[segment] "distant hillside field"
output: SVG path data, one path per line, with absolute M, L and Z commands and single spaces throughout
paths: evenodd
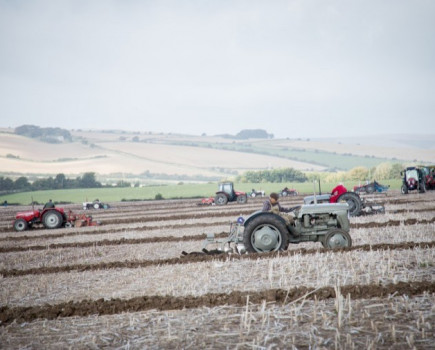
M 427 143 L 430 138 L 422 140 L 425 147 L 421 148 L 414 141 L 401 144 L 396 141 L 388 144 L 388 138 L 384 138 L 382 145 L 371 144 L 360 139 L 353 144 L 348 140 L 325 139 L 321 140 L 283 139 L 258 139 L 238 140 L 214 136 L 200 136 L 113 131 L 71 131 L 73 142 L 53 144 L 14 134 L 13 129 L 0 129 L 0 149 L 1 175 L 10 174 L 40 175 L 44 176 L 62 173 L 68 176 L 77 176 L 86 172 L 94 172 L 99 176 L 103 176 L 116 178 L 150 176 L 156 178 L 168 176 L 174 179 L 200 179 L 213 181 L 237 175 L 249 170 L 261 170 L 291 167 L 303 171 L 348 170 L 357 166 L 373 167 L 385 161 L 405 163 L 425 162 L 435 163 L 435 145 Z

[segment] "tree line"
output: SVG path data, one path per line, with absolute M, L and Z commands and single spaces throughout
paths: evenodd
M 307 176 L 302 172 L 292 168 L 285 168 L 281 169 L 268 170 L 254 171 L 248 171 L 239 176 L 236 177 L 236 181 L 243 182 L 250 182 L 254 183 L 269 182 L 273 183 L 292 182 L 304 182 L 308 180 Z
M 384 162 L 372 168 L 368 168 L 361 166 L 354 167 L 348 171 L 320 172 L 311 172 L 306 174 L 292 168 L 277 169 L 272 170 L 248 171 L 238 176 L 234 179 L 239 182 L 250 182 L 254 183 L 269 182 L 273 183 L 288 182 L 301 182 L 317 180 L 321 180 L 327 182 L 354 181 L 363 181 L 399 179 L 401 178 L 401 172 L 404 168 L 404 164 L 396 163 Z
M 15 128 L 15 134 L 16 134 L 32 138 L 38 139 L 44 142 L 51 143 L 61 143 L 65 141 L 72 142 L 72 137 L 69 131 L 64 129 L 58 128 L 59 127 L 53 128 L 49 127 L 47 128 L 43 128 L 33 125 L 23 125 Z
M 88 188 L 98 188 L 103 186 L 100 182 L 96 181 L 94 172 L 88 172 L 74 179 L 67 178 L 64 174 L 60 173 L 53 177 L 38 179 L 32 182 L 30 182 L 28 178 L 24 176 L 20 177 L 15 180 L 1 176 L 0 179 L 0 192 L 17 192 L 45 190 L 65 189 Z

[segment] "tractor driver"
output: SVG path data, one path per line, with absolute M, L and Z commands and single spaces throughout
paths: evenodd
M 273 192 L 274 193 L 271 193 L 268 200 L 264 201 L 262 211 L 265 212 L 271 212 L 280 216 L 286 221 L 287 225 L 291 225 L 294 221 L 293 216 L 284 214 L 282 213 L 288 213 L 292 212 L 297 209 L 301 207 L 299 206 L 288 208 L 282 207 L 279 202 L 279 196 L 277 193 Z
M 54 208 L 55 208 L 55 206 L 53 202 L 52 203 L 52 199 L 48 199 L 50 200 L 44 205 L 43 209 Z
M 338 199 L 342 194 L 347 192 L 346 186 L 345 188 L 342 183 L 339 183 L 331 192 L 330 203 L 336 203 Z

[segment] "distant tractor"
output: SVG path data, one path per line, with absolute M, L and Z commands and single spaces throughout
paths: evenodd
M 426 193 L 426 188 L 425 177 L 421 168 L 417 167 L 408 167 L 401 172 L 402 179 L 402 183 L 401 190 L 402 194 L 407 194 L 411 191 L 417 191 L 420 193 Z
M 241 204 L 247 203 L 247 194 L 244 192 L 234 190 L 234 186 L 233 182 L 221 182 L 218 186 L 218 190 L 214 198 L 214 203 L 217 205 L 224 205 L 230 202 L 236 201 Z
M 378 181 L 373 181 L 372 183 L 368 183 L 364 185 L 354 186 L 354 192 L 359 194 L 360 193 L 366 193 L 371 194 L 377 192 L 382 193 L 380 192 L 385 192 L 389 189 L 389 185 L 384 186 L 377 182 Z
M 83 210 L 96 209 L 106 209 L 110 208 L 110 205 L 105 203 L 100 202 L 98 199 L 97 199 L 92 202 L 83 202 Z
M 418 166 L 421 168 L 425 181 L 425 186 L 427 190 L 434 190 L 435 188 L 435 166 L 433 165 L 429 165 L 431 166 Z
M 265 191 L 263 190 L 258 191 L 253 188 L 251 192 L 249 194 L 250 197 L 254 198 L 259 196 L 264 197 L 265 195 Z
M 287 187 L 285 187 L 279 194 L 279 195 L 284 197 L 291 196 L 297 196 L 299 194 L 297 190 L 295 189 L 290 189 Z
M 85 226 L 93 226 L 100 225 L 100 223 L 92 220 L 92 216 L 81 215 L 77 215 L 69 211 L 67 215 L 63 208 L 47 208 L 40 210 L 34 209 L 17 213 L 13 225 L 15 231 L 24 231 L 36 227 L 42 226 L 47 229 L 54 229 L 62 227 L 70 227 L 74 226 L 78 227 Z
M 338 185 L 333 189 L 331 193 L 304 197 L 304 204 L 327 203 L 347 203 L 348 207 L 349 216 L 358 216 L 364 214 L 370 214 L 385 213 L 385 208 L 382 203 L 369 203 L 364 200 L 356 193 L 347 191 L 346 187 L 342 185 Z

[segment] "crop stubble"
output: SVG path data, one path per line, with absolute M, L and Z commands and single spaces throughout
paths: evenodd
M 257 259 L 204 257 L 205 261 L 178 259 L 181 250 L 200 250 L 202 236 L 198 228 L 212 222 L 204 231 L 222 232 L 222 224 L 214 218 L 236 218 L 241 211 L 234 206 L 186 209 L 184 204 L 180 213 L 167 201 L 167 211 L 173 213 L 162 220 L 153 213 L 155 221 L 147 220 L 143 206 L 134 204 L 149 229 L 140 229 L 142 222 L 110 224 L 111 233 L 102 227 L 83 235 L 78 228 L 63 235 L 62 230 L 32 232 L 26 237 L 14 240 L 12 232 L 0 232 L 1 247 L 27 248 L 22 252 L 3 251 L 0 256 L 3 274 L 0 315 L 3 323 L 0 344 L 12 348 L 19 344 L 53 348 L 62 340 L 69 337 L 71 344 L 83 346 L 96 345 L 143 347 L 186 347 L 203 345 L 207 347 L 235 347 L 268 346 L 304 348 L 308 346 L 329 347 L 334 344 L 341 348 L 364 345 L 375 348 L 428 347 L 435 340 L 434 331 L 430 325 L 434 323 L 434 248 L 433 193 L 424 196 L 409 196 L 410 200 L 415 199 L 414 208 L 400 196 L 383 197 L 387 202 L 387 214 L 383 216 L 352 218 L 354 248 L 348 251 L 326 252 L 314 243 L 291 247 L 291 251 L 276 255 L 262 256 Z M 76 243 L 95 243 L 89 247 L 46 247 L 51 244 Z M 89 324 L 87 333 L 80 340 L 71 336 L 80 331 L 82 323 Z M 106 240 L 115 240 L 124 236 L 123 242 L 115 246 L 100 244 Z M 91 270 L 73 268 L 82 258 Z M 134 244 L 127 240 L 134 238 L 156 240 Z M 257 201 L 244 208 L 255 210 L 262 202 Z M 43 271 L 58 267 L 67 268 L 63 272 Z M 13 269 L 27 272 L 21 276 L 10 273 Z M 43 244 L 44 250 L 27 250 Z M 135 216 L 134 211 L 125 205 L 131 216 Z M 107 329 L 97 327 L 107 321 Z M 198 236 L 185 241 L 183 236 Z M 176 237 L 178 241 L 171 242 L 167 237 Z M 31 337 L 39 331 L 39 338 Z M 408 307 L 410 312 L 399 311 Z M 198 321 L 206 317 L 207 323 Z M 173 259 L 164 264 L 163 259 Z

